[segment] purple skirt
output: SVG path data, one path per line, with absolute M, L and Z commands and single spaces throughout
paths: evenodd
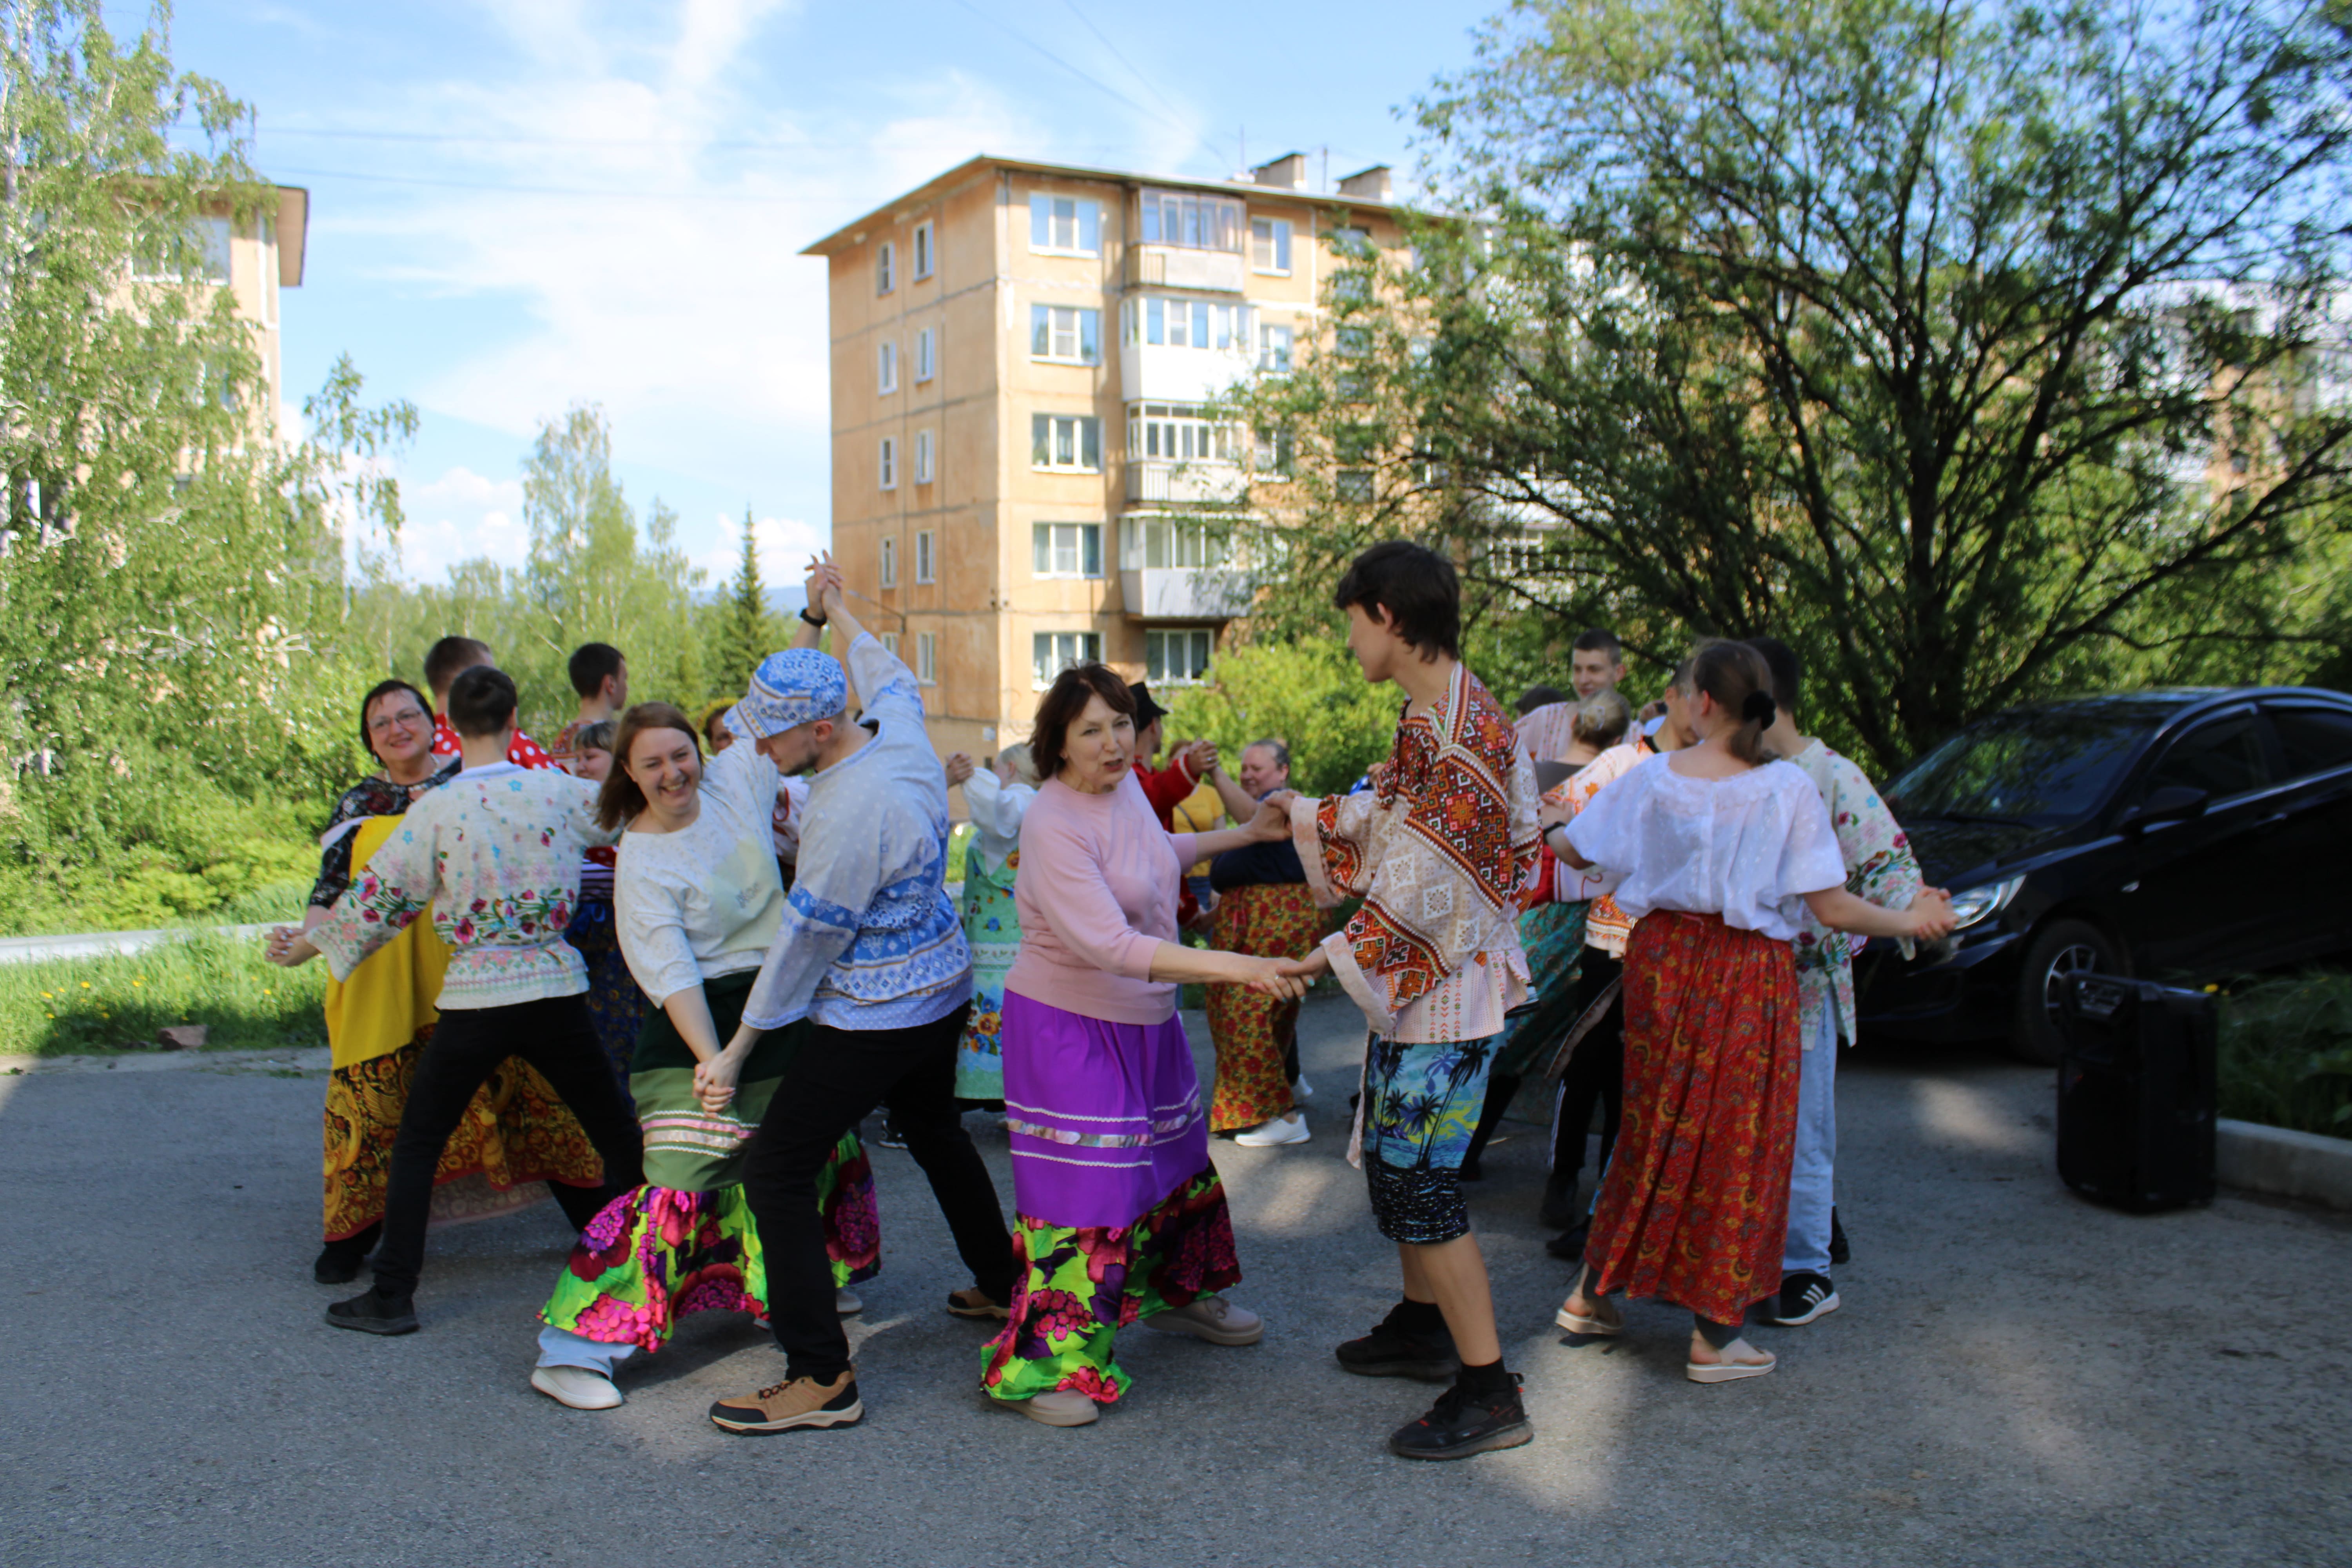
M 1047 1225 L 1070 1227 L 1131 1226 L 1209 1165 L 1206 1128 L 1190 1042 L 1178 1016 L 1154 1026 L 1110 1022 L 1069 1012 L 1007 990 L 1001 1034 L 1005 1102 L 1019 1215 Z

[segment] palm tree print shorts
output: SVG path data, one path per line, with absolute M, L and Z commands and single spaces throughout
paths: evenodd
M 1383 1237 L 1399 1243 L 1436 1245 L 1469 1233 L 1467 1208 L 1459 1189 L 1458 1173 L 1480 1116 L 1498 1035 L 1476 1040 L 1405 1043 L 1374 1035 L 1368 1045 L 1361 1151 L 1374 1216 Z

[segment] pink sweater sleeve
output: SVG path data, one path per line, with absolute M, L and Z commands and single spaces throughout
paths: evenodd
M 1160 939 L 1133 930 L 1111 887 L 1102 859 L 1086 836 L 1061 823 L 1038 824 L 1034 817 L 1024 824 L 1019 875 L 1060 945 L 1079 960 L 1099 969 L 1133 979 L 1147 980 Z M 1157 823 L 1146 824 L 1158 833 Z

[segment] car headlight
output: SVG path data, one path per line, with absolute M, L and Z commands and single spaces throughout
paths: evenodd
M 2020 876 L 2001 881 L 1978 885 L 1954 893 L 1951 897 L 1951 905 L 1956 917 L 1955 931 L 1964 930 L 1982 922 L 2006 907 L 2021 889 L 2025 877 Z

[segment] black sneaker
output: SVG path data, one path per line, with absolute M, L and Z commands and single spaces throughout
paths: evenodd
M 1392 1434 L 1389 1441 L 1390 1451 L 1399 1457 L 1420 1459 L 1457 1459 L 1482 1452 L 1522 1446 L 1532 1439 L 1532 1429 L 1526 1417 L 1519 1391 L 1521 1376 L 1512 1373 L 1507 1388 L 1482 1394 L 1466 1391 L 1458 1384 L 1443 1394 L 1426 1415 Z
M 1395 1323 L 1402 1304 L 1367 1335 L 1339 1344 L 1334 1353 L 1343 1369 L 1362 1375 L 1407 1377 L 1433 1382 L 1451 1379 L 1459 1373 L 1461 1364 L 1449 1331 L 1442 1326 L 1433 1331 L 1408 1330 Z
M 373 1287 L 355 1297 L 331 1304 L 325 1310 L 326 1320 L 333 1326 L 382 1335 L 399 1335 L 415 1331 L 419 1327 L 411 1295 L 387 1296 Z
M 1829 1245 L 1829 1257 L 1833 1267 L 1844 1267 L 1850 1260 L 1850 1250 L 1846 1235 L 1840 1221 L 1836 1206 L 1832 1205 L 1831 1219 L 1831 1239 Z
M 883 1130 L 877 1141 L 882 1147 L 897 1150 L 904 1150 L 908 1148 L 905 1135 L 892 1120 L 886 1119 Z
M 1838 1309 L 1840 1301 L 1832 1280 L 1826 1276 L 1806 1270 L 1787 1276 L 1771 1308 L 1763 1312 L 1764 1321 L 1783 1326 L 1803 1325 Z

